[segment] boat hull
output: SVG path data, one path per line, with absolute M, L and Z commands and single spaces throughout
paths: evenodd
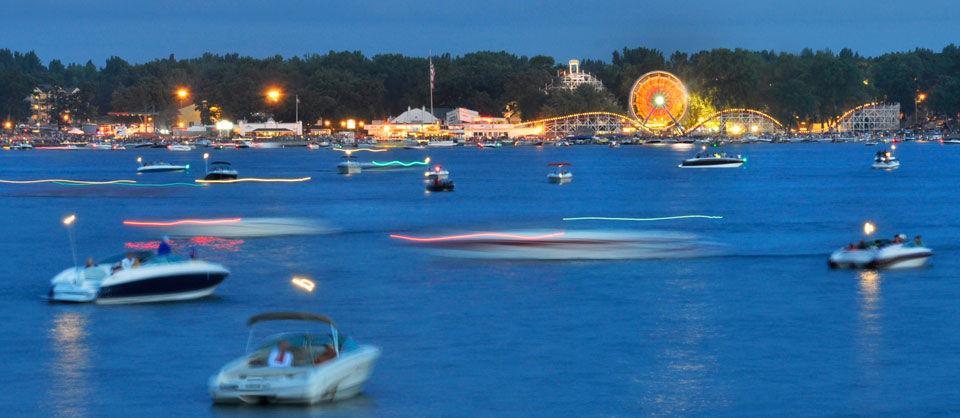
M 337 169 L 340 174 L 358 174 L 362 172 L 362 167 L 358 164 L 338 164 Z
M 68 268 L 53 278 L 51 285 L 49 300 L 57 302 L 94 302 L 100 304 L 117 304 L 163 302 L 195 299 L 210 295 L 223 280 L 229 275 L 229 271 L 221 265 L 202 261 L 185 262 L 142 266 L 110 273 L 110 265 L 83 269 Z
M 204 178 L 204 180 L 230 180 L 237 179 L 239 173 L 235 172 L 212 172 L 207 174 Z
M 829 267 L 839 269 L 894 269 L 915 268 L 923 266 L 933 253 L 930 249 L 923 247 L 908 247 L 898 244 L 878 249 L 860 249 L 856 250 L 842 249 L 836 251 L 829 257 L 828 262 Z
M 897 160 L 896 162 L 888 163 L 873 163 L 872 166 L 873 169 L 889 170 L 893 170 L 899 168 L 900 164 Z
M 137 169 L 137 173 L 145 173 L 168 172 L 181 172 L 186 171 L 187 167 L 185 166 L 165 166 L 157 167 L 145 166 Z
M 376 362 L 380 355 L 380 349 L 372 346 L 364 345 L 355 351 L 343 354 L 338 358 L 322 365 L 291 368 L 249 368 L 243 371 L 244 379 L 229 376 L 239 373 L 233 367 L 245 359 L 237 359 L 211 378 L 209 384 L 209 392 L 214 403 L 223 404 L 260 404 L 265 403 L 310 404 L 338 401 L 355 396 L 361 392 L 373 371 Z M 285 379 L 283 374 L 306 373 L 305 377 L 298 379 Z
M 732 158 L 696 158 L 685 160 L 681 163 L 680 168 L 737 168 L 743 165 L 744 161 L 742 159 Z
M 571 174 L 558 174 L 552 173 L 548 174 L 547 178 L 550 183 L 559 184 L 563 184 L 568 183 L 572 181 L 573 175 Z

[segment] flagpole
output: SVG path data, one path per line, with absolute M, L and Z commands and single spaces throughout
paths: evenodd
M 432 62 L 432 50 L 429 53 L 429 62 L 430 84 L 430 100 L 431 116 L 436 117 L 434 113 L 433 93 L 434 85 L 434 68 Z
M 302 136 L 302 129 L 300 129 L 299 118 L 299 112 L 298 114 L 300 100 L 297 93 L 295 96 L 295 123 L 297 124 L 298 132 L 297 131 L 298 136 Z

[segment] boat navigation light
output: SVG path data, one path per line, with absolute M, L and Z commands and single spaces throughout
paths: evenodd
M 434 169 L 436 172 L 440 172 L 442 169 L 442 167 L 438 165 L 434 167 Z
M 291 281 L 294 285 L 300 287 L 308 292 L 312 292 L 315 287 L 315 283 L 308 279 L 300 277 L 294 277 Z
M 203 159 L 208 159 L 209 157 L 209 153 L 204 153 L 203 155 Z
M 896 145 L 891 145 L 891 150 L 896 150 Z
M 871 234 L 875 231 L 875 227 L 872 223 L 868 222 L 867 221 L 864 225 L 863 230 L 866 235 L 870 235 Z
M 70 225 L 76 220 L 76 216 L 73 214 L 72 214 L 63 219 L 64 226 L 65 225 Z
M 429 164 L 431 160 L 430 157 L 426 157 L 424 161 L 425 164 Z
M 138 157 L 137 160 L 138 163 L 142 163 L 142 157 Z

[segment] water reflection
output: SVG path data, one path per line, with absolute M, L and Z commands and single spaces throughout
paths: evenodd
M 882 306 L 881 289 L 882 277 L 877 271 L 861 271 L 858 276 L 859 293 L 858 340 L 857 349 L 862 377 L 862 381 L 869 393 L 865 394 L 866 400 L 879 401 L 881 396 L 877 390 L 870 390 L 876 388 L 880 381 L 879 373 L 882 351 Z
M 50 392 L 48 398 L 52 403 L 54 414 L 68 416 L 81 416 L 88 415 L 87 402 L 92 391 L 89 385 L 90 357 L 90 349 L 87 344 L 88 313 L 74 312 L 59 312 L 54 320 L 53 326 L 49 331 L 49 335 L 55 355 L 51 366 L 53 379 L 52 384 L 48 386 Z

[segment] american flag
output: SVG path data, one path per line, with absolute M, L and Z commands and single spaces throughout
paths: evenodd
M 432 62 L 432 56 L 430 56 L 429 60 L 429 64 L 430 84 L 430 88 L 433 89 L 434 87 L 434 83 L 435 71 L 434 66 Z

